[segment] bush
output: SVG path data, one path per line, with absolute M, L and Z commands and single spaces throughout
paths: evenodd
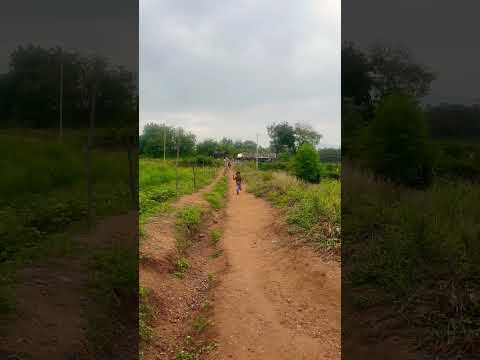
M 320 179 L 320 162 L 318 153 L 312 145 L 307 143 L 300 146 L 297 152 L 294 163 L 295 175 L 299 178 L 305 181 L 314 183 L 318 183 Z
M 367 140 L 368 163 L 376 173 L 396 182 L 408 185 L 417 185 L 430 183 L 433 166 L 433 155 L 428 143 L 428 133 L 423 112 L 415 100 L 409 97 L 401 95 L 393 95 L 385 99 L 378 107 L 374 120 L 369 129 Z

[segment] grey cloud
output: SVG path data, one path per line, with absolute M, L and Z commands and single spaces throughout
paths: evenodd
M 280 110 L 283 104 L 313 102 L 340 94 L 340 34 L 339 1 L 306 1 L 288 2 L 268 0 L 264 1 L 142 1 L 140 11 L 140 81 L 141 111 L 144 116 L 143 122 L 150 120 L 165 121 L 176 113 L 188 113 L 192 117 L 210 114 L 208 126 L 193 125 L 206 132 L 209 127 L 214 134 L 219 117 L 224 124 L 235 121 L 239 115 L 258 109 L 249 115 L 253 127 L 259 128 L 264 126 L 265 120 L 269 122 L 286 120 Z M 317 109 L 308 117 L 313 121 L 335 124 L 338 134 L 334 143 L 339 144 L 340 121 L 338 103 L 329 101 L 327 109 Z M 265 115 L 269 118 L 253 121 L 262 106 L 272 109 Z M 302 120 L 301 107 L 297 106 L 298 119 L 292 113 L 287 120 Z M 154 115 L 162 118 L 153 119 Z

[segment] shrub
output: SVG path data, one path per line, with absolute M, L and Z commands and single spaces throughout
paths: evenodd
M 320 164 L 319 157 L 318 153 L 312 145 L 308 143 L 301 145 L 297 152 L 295 159 L 295 175 L 301 179 L 305 181 L 314 183 L 319 182 L 320 178 Z
M 428 133 L 423 112 L 415 100 L 409 97 L 401 95 L 393 95 L 388 97 L 379 105 L 373 122 L 370 127 L 367 140 L 368 144 L 367 148 L 369 164 L 376 173 L 396 182 L 408 185 L 417 185 L 430 182 L 433 162 L 432 151 L 428 145 Z

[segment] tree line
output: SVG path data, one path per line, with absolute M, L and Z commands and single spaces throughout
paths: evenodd
M 0 76 L 0 127 L 50 129 L 59 127 L 60 106 L 62 106 L 62 119 L 64 128 L 88 128 L 90 105 L 89 99 L 90 85 L 95 82 L 95 121 L 97 127 L 120 127 L 138 121 L 138 96 L 134 75 L 123 67 L 110 64 L 107 60 L 98 56 L 86 56 L 74 51 L 68 51 L 59 47 L 48 48 L 33 45 L 19 46 L 10 54 L 8 70 Z
M 465 163 L 444 165 L 448 155 L 445 148 L 440 148 L 434 140 L 449 138 L 458 142 L 467 139 L 479 138 L 480 132 L 479 106 L 449 105 L 424 106 L 421 101 L 430 91 L 431 83 L 437 76 L 424 65 L 416 63 L 408 49 L 397 48 L 385 45 L 376 45 L 367 50 L 360 50 L 351 42 L 345 42 L 342 47 L 342 139 L 343 155 L 358 164 L 371 169 L 376 173 L 399 183 L 414 186 L 424 186 L 430 184 L 436 175 L 447 168 L 451 175 L 470 174 L 480 174 L 480 167 L 472 154 L 464 150 L 463 159 L 455 159 Z
M 255 153 L 257 148 L 256 142 L 249 140 L 241 141 L 224 137 L 219 140 L 211 139 L 211 138 L 198 142 L 195 134 L 191 133 L 180 127 L 175 127 L 159 124 L 151 123 L 144 126 L 143 134 L 140 137 L 140 153 L 150 157 L 162 158 L 165 150 L 165 157 L 172 157 L 176 156 L 177 146 L 177 137 L 180 153 L 184 156 L 191 156 L 196 154 L 207 156 L 225 156 L 232 157 L 240 153 Z M 314 147 L 318 145 L 322 136 L 309 125 L 298 123 L 293 126 L 286 122 L 277 124 L 271 124 L 267 129 L 270 139 L 270 146 L 266 148 L 259 145 L 259 149 L 260 153 L 267 152 L 273 152 L 278 155 L 285 153 L 295 153 L 300 146 L 307 143 Z

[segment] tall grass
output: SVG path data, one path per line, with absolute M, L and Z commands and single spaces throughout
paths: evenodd
M 369 174 L 344 166 L 344 191 L 342 199 L 343 212 L 342 225 L 343 243 L 346 250 L 344 254 L 344 282 L 358 289 L 366 287 L 381 289 L 385 297 L 393 296 L 409 321 L 422 331 L 423 345 L 431 350 L 440 343 L 448 343 L 449 350 L 462 351 L 479 342 L 480 324 L 480 309 L 478 305 L 480 290 L 480 184 L 459 180 L 438 182 L 428 189 L 423 191 L 404 188 L 375 178 Z
M 340 244 L 340 227 L 341 217 L 340 194 L 340 182 L 336 180 L 324 180 L 319 184 L 307 184 L 290 175 L 283 172 L 255 171 L 248 167 L 243 167 L 242 173 L 246 180 L 248 190 L 258 196 L 264 197 L 270 201 L 276 206 L 285 210 L 287 220 L 292 231 L 301 235 L 307 240 L 320 247 L 337 248 Z

